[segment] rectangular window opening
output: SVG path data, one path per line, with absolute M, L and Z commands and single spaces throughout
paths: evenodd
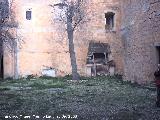
M 26 18 L 27 20 L 31 20 L 32 16 L 32 11 L 28 10 L 30 11 L 26 11 Z
M 113 30 L 114 26 L 114 21 L 115 13 L 109 12 L 105 14 L 105 18 L 106 22 L 105 29 L 108 30 Z

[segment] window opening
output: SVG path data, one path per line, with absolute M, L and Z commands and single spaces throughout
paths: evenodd
M 26 18 L 27 20 L 31 20 L 32 16 L 32 11 L 30 10 L 28 11 L 26 11 Z
M 115 13 L 111 12 L 109 12 L 105 14 L 106 23 L 105 28 L 107 30 L 113 30 L 114 26 L 114 21 Z

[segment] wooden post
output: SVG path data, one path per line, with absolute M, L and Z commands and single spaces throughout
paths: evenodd
M 106 53 L 104 53 L 105 57 L 105 63 L 107 60 Z
M 93 52 L 93 56 L 94 68 L 94 74 L 96 77 L 97 72 L 96 74 L 96 66 L 95 61 L 94 54 Z

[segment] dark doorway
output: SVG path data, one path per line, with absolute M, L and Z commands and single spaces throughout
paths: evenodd
M 3 56 L 2 54 L 1 58 L 0 62 L 1 60 L 0 65 L 0 79 L 3 79 L 4 70 L 3 61 Z
M 155 47 L 157 48 L 157 61 L 159 65 L 160 63 L 160 46 Z
M 4 68 L 3 61 L 3 43 L 1 39 L 0 40 L 0 79 L 3 79 Z

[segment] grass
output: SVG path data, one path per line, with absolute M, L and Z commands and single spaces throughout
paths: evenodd
M 70 80 L 70 76 L 62 78 L 49 78 L 45 77 L 24 79 L 20 80 L 7 80 L 0 83 L 0 93 L 1 97 L 0 102 L 0 120 L 3 120 L 5 116 L 17 116 L 23 120 L 25 115 L 30 115 L 32 120 L 36 117 L 32 115 L 38 115 L 42 119 L 45 115 L 49 115 L 55 118 L 59 116 L 60 120 L 64 117 L 76 117 L 73 115 L 77 115 L 78 120 L 158 120 L 160 117 L 160 109 L 155 107 L 156 93 L 155 89 L 147 89 L 151 87 L 146 86 L 142 86 L 122 81 L 121 77 L 117 76 L 109 77 L 104 77 L 88 78 L 82 77 L 80 81 L 75 82 Z M 72 116 L 66 116 L 70 114 Z

